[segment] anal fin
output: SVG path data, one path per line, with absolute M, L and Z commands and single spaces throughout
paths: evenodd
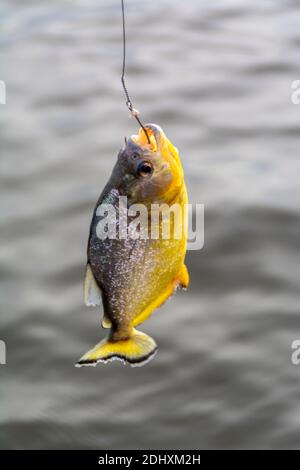
M 189 274 L 187 268 L 185 264 L 183 264 L 180 269 L 177 277 L 178 283 L 183 289 L 187 289 L 187 288 L 189 284 Z

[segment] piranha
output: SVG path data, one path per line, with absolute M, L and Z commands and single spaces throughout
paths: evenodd
M 96 306 L 103 303 L 104 315 L 101 327 L 109 329 L 109 335 L 81 357 L 76 366 L 94 365 L 98 363 L 118 359 L 133 366 L 143 365 L 155 356 L 158 347 L 151 337 L 135 328 L 144 321 L 173 294 L 177 287 L 187 288 L 189 281 L 188 271 L 184 263 L 186 251 L 186 219 L 185 208 L 188 201 L 183 171 L 178 151 L 172 144 L 160 127 L 154 124 L 148 124 L 124 143 L 125 147 L 121 149 L 109 180 L 98 200 L 92 218 L 88 243 L 86 272 L 84 284 L 84 298 L 86 306 Z M 145 236 L 132 236 L 129 223 L 127 232 L 121 236 L 119 232 L 117 236 L 99 236 L 99 225 L 104 219 L 102 208 L 111 207 L 116 210 L 105 212 L 107 218 L 115 221 L 118 229 L 121 224 L 121 213 L 119 201 L 121 197 L 127 201 L 128 212 L 127 223 L 135 220 L 130 214 L 130 209 L 138 204 L 146 208 L 146 222 L 150 221 Z M 169 237 L 162 236 L 163 213 L 156 215 L 162 206 L 173 209 L 174 205 L 180 208 L 180 217 L 170 217 Z M 134 224 L 138 235 L 141 224 Z M 181 229 L 178 237 L 178 223 Z M 157 236 L 151 236 L 154 230 Z M 146 128 L 148 139 L 144 132 Z M 177 225 L 175 234 L 175 220 Z

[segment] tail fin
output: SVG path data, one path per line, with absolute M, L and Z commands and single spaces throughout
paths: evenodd
M 157 351 L 157 346 L 154 340 L 149 336 L 133 328 L 130 338 L 119 341 L 111 341 L 107 337 L 99 343 L 92 349 L 82 356 L 76 365 L 78 367 L 91 365 L 95 366 L 100 362 L 108 363 L 107 362 L 115 359 L 123 361 L 124 363 L 128 363 L 132 366 L 141 366 L 150 361 L 155 355 Z

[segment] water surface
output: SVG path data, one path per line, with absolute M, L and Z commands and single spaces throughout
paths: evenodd
M 1 7 L 1 79 L 7 83 L 7 104 L 0 109 L 1 155 L 0 336 L 7 344 L 7 366 L 1 366 L 0 448 L 70 449 L 293 448 L 300 446 L 300 367 L 291 365 L 291 341 L 300 337 L 299 202 L 299 108 L 291 103 L 291 82 L 299 78 L 300 10 L 297 1 L 139 1 L 127 1 L 128 41 L 128 87 L 145 121 L 159 123 L 181 152 L 191 201 L 205 204 L 205 245 L 203 251 L 191 252 L 186 256 L 192 282 L 187 293 L 179 293 L 143 324 L 143 330 L 152 335 L 160 346 L 158 356 L 145 367 L 132 369 L 117 363 L 91 368 L 74 369 L 75 361 L 105 334 L 100 327 L 101 311 L 85 308 L 82 298 L 82 282 L 85 268 L 87 235 L 93 206 L 109 175 L 124 138 L 137 130 L 135 121 L 128 119 L 120 84 L 121 52 L 120 6 L 118 1 L 4 1 Z

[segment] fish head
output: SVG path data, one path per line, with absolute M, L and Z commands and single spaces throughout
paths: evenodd
M 140 129 L 138 135 L 133 135 L 126 143 L 124 148 L 120 151 L 115 169 L 119 182 L 119 192 L 127 196 L 132 203 L 139 202 L 148 203 L 157 202 L 172 203 L 184 184 L 183 172 L 178 151 L 172 144 L 166 136 L 162 129 L 157 124 L 147 124 L 145 127 Z M 146 136 L 144 128 L 147 132 Z M 150 141 L 148 141 L 147 134 Z

